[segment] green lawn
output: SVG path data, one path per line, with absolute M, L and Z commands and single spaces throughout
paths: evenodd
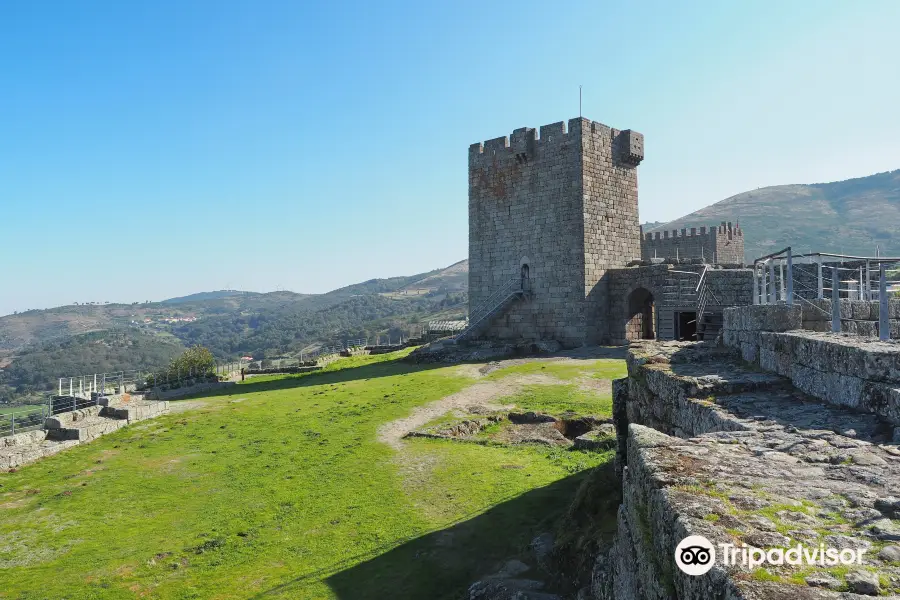
M 525 388 L 521 393 L 501 399 L 500 403 L 513 403 L 523 410 L 545 412 L 552 415 L 559 416 L 569 413 L 575 413 L 583 416 L 588 415 L 600 417 L 609 417 L 612 413 L 612 400 L 611 395 L 582 390 L 577 385 L 532 385 Z
M 627 372 L 624 360 L 614 359 L 595 359 L 581 361 L 577 364 L 565 363 L 559 363 L 552 361 L 529 362 L 496 370 L 488 375 L 489 379 L 501 378 L 514 374 L 546 374 L 564 380 L 570 380 L 586 376 L 596 378 L 613 379 L 625 377 Z
M 416 366 L 396 361 L 397 354 L 344 359 L 315 374 L 253 378 L 224 394 L 202 398 L 204 406 L 140 423 L 13 472 L 0 474 L 0 598 L 35 599 L 186 598 L 458 598 L 477 577 L 494 571 L 499 561 L 525 552 L 532 535 L 548 530 L 571 501 L 590 468 L 610 460 L 611 455 L 535 447 L 510 448 L 419 439 L 407 441 L 401 453 L 376 440 L 379 425 L 407 415 L 415 407 L 443 397 L 474 383 L 470 378 L 449 375 L 453 367 Z M 565 406 L 586 400 L 570 386 L 540 386 L 558 394 L 545 397 L 528 390 L 527 406 Z M 623 368 L 599 365 L 586 370 L 597 376 Z
M 39 411 L 42 407 L 47 405 L 31 405 L 25 404 L 27 405 L 4 406 L 0 406 L 0 415 L 7 415 L 11 413 L 21 413 L 35 411 Z

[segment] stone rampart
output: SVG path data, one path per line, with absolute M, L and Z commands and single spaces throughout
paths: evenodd
M 618 513 L 618 529 L 613 547 L 598 560 L 593 573 L 591 597 L 603 600 L 799 599 L 846 600 L 900 594 L 900 501 L 895 495 L 900 486 L 900 448 L 891 441 L 891 428 L 880 416 L 814 400 L 777 374 L 763 372 L 741 361 L 735 349 L 691 342 L 642 342 L 631 345 L 628 358 L 628 378 L 614 382 L 614 417 L 619 438 L 619 463 L 623 481 L 623 501 Z M 864 562 L 847 566 L 767 564 L 762 567 L 723 561 L 721 544 L 759 548 L 828 547 L 863 552 Z M 687 575 L 676 566 L 675 554 L 678 543 L 692 534 L 706 537 L 718 551 L 710 571 L 700 576 Z M 797 310 L 773 313 L 775 328 L 788 328 L 800 319 Z M 749 325 L 762 325 L 763 313 L 741 315 Z
M 884 342 L 855 336 L 801 330 L 802 310 L 801 306 L 768 305 L 729 308 L 724 311 L 723 341 L 725 345 L 739 350 L 743 359 L 771 372 L 787 378 L 799 389 L 808 394 L 832 404 L 877 414 L 895 426 L 900 428 L 900 343 L 893 341 Z
M 228 387 L 236 385 L 236 382 L 202 382 L 196 384 L 178 388 L 165 390 L 161 388 L 154 388 L 148 392 L 148 398 L 156 400 L 169 400 L 183 397 L 188 395 L 210 391 Z
M 60 413 L 46 418 L 42 429 L 0 438 L 0 469 L 18 468 L 76 445 L 89 442 L 103 435 L 113 432 L 134 422 L 155 417 L 168 412 L 168 401 L 147 401 L 141 396 L 132 397 L 127 395 L 117 397 L 115 401 L 109 397 L 98 398 L 96 404 L 77 410 Z
M 700 259 L 709 264 L 735 264 L 742 265 L 744 261 L 744 242 L 743 233 L 738 224 L 734 228 L 730 222 L 722 222 L 719 226 L 705 227 L 695 227 L 672 230 L 658 231 L 642 234 L 641 243 L 641 258 L 647 260 L 655 258 L 666 259 L 676 258 L 681 259 Z

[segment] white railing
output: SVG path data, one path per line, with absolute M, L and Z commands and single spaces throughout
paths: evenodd
M 754 260 L 754 304 L 782 304 L 793 305 L 797 300 L 823 312 L 828 312 L 811 301 L 829 298 L 832 305 L 831 310 L 832 332 L 841 332 L 840 299 L 874 302 L 879 302 L 879 338 L 885 340 L 890 339 L 889 298 L 900 296 L 900 257 L 870 257 L 823 253 L 793 255 L 790 247 Z

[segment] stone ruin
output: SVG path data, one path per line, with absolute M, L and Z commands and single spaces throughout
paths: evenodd
M 80 444 L 89 442 L 103 435 L 110 433 L 135 422 L 156 417 L 169 411 L 168 400 L 151 400 L 141 393 L 125 393 L 102 396 L 95 393 L 93 400 L 75 396 L 65 397 L 55 397 L 53 406 L 62 406 L 62 401 L 68 401 L 68 409 L 45 418 L 43 428 L 0 437 L 0 469 L 15 469 Z

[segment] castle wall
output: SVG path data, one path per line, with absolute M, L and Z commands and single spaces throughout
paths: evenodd
M 618 132 L 600 124 L 584 120 L 582 140 L 584 179 L 584 292 L 586 300 L 587 337 L 590 344 L 609 340 L 611 323 L 608 319 L 608 308 L 611 298 L 607 273 L 609 269 L 624 267 L 630 261 L 639 257 L 641 252 L 638 207 L 637 171 L 633 161 L 643 158 L 643 137 L 631 131 Z M 642 324 L 637 320 L 632 327 L 641 328 Z
M 654 337 L 663 340 L 675 339 L 675 316 L 678 311 L 696 312 L 698 301 L 696 291 L 703 265 L 678 265 L 660 264 L 650 266 L 639 266 L 610 270 L 609 275 L 609 292 L 608 313 L 609 333 L 608 338 L 611 343 L 623 343 L 643 338 L 642 331 L 644 315 L 638 313 L 632 303 L 638 291 L 645 290 L 652 295 L 654 308 Z M 715 268 L 707 271 L 706 285 L 711 293 L 706 309 L 707 314 L 720 313 L 725 306 L 735 306 L 753 304 L 753 269 L 731 269 Z
M 666 231 L 659 231 L 643 234 L 641 241 L 641 259 L 646 260 L 653 258 L 678 258 L 682 259 L 703 258 L 707 264 L 744 264 L 744 243 L 743 232 L 739 226 L 734 226 L 729 222 L 723 222 L 717 227 L 705 227 Z
M 510 137 L 502 137 L 471 145 L 469 154 L 469 312 L 471 320 L 488 297 L 509 281 L 520 276 L 522 263 L 528 263 L 531 295 L 527 300 L 516 302 L 492 320 L 481 336 L 494 339 L 529 340 L 554 339 L 569 347 L 598 342 L 607 336 L 606 307 L 608 297 L 604 275 L 610 267 L 622 266 L 639 255 L 636 165 L 643 156 L 643 138 L 637 132 L 615 130 L 586 119 L 574 119 L 541 127 L 539 133 L 530 128 L 516 129 Z

